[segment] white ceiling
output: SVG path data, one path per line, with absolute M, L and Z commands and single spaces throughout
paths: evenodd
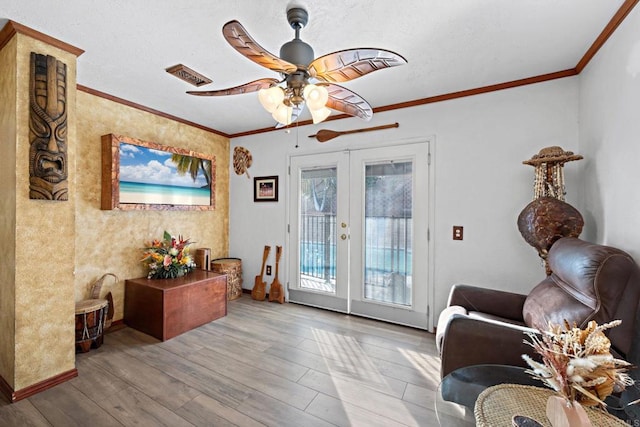
M 223 38 L 221 28 L 228 20 L 237 19 L 257 42 L 277 56 L 281 46 L 295 35 L 286 20 L 286 9 L 292 5 L 302 6 L 309 11 L 309 24 L 301 31 L 301 38 L 313 47 L 316 57 L 342 49 L 361 47 L 383 48 L 397 52 L 409 60 L 407 65 L 378 71 L 342 85 L 366 99 L 374 108 L 574 68 L 623 3 L 619 0 L 312 0 L 293 2 L 289 0 L 189 0 L 0 0 L 0 27 L 9 19 L 84 50 L 78 61 L 78 84 L 232 135 L 275 125 L 273 119 L 259 104 L 256 93 L 222 97 L 196 97 L 185 94 L 186 90 L 209 90 L 227 88 L 265 77 L 279 78 L 277 74 L 250 61 L 236 52 Z M 211 84 L 197 88 L 166 73 L 165 68 L 181 63 L 214 80 Z

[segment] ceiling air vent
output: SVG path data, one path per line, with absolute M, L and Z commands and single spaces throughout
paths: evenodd
M 182 64 L 179 64 L 168 68 L 167 67 L 166 71 L 180 79 L 198 87 L 212 82 L 212 80 L 193 70 Z

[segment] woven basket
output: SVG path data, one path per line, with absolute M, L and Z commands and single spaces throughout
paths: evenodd
M 554 393 L 549 389 L 532 386 L 509 384 L 500 384 L 486 389 L 478 396 L 474 410 L 477 426 L 484 427 L 509 426 L 514 415 L 522 415 L 536 420 L 545 427 L 552 427 L 546 415 L 546 406 L 548 398 Z M 629 427 L 625 422 L 605 412 L 589 407 L 584 408 L 594 427 Z
M 242 296 L 242 285 L 243 281 L 242 262 L 240 258 L 221 258 L 211 261 L 211 271 L 227 275 L 227 300 L 234 300 Z
M 109 328 L 111 326 L 114 314 L 114 308 L 113 299 L 112 295 L 110 291 L 106 294 L 104 298 L 101 298 L 100 295 L 106 278 L 110 276 L 114 279 L 114 284 L 119 281 L 118 277 L 112 273 L 106 273 L 97 280 L 91 286 L 89 298 L 94 300 L 99 299 L 105 299 L 108 301 L 108 305 L 107 318 L 104 325 L 105 329 Z

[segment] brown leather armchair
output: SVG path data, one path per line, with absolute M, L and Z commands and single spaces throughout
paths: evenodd
M 523 332 L 547 328 L 548 323 L 561 324 L 565 320 L 582 328 L 592 319 L 600 324 L 617 319 L 622 320 L 622 324 L 608 331 L 615 356 L 627 359 L 632 349 L 639 346 L 634 340 L 634 331 L 639 328 L 640 270 L 630 255 L 616 248 L 590 243 L 574 238 L 560 238 L 551 248 L 548 255 L 549 265 L 553 273 L 537 285 L 528 295 L 524 295 L 466 285 L 454 285 L 450 293 L 448 307 L 441 313 L 437 329 L 437 341 L 441 357 L 441 377 L 458 368 L 478 364 L 499 364 L 527 366 L 521 356 L 525 353 L 537 357 L 529 346 L 523 342 L 526 337 Z

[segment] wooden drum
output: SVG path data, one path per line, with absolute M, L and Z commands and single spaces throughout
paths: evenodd
M 88 352 L 92 346 L 96 348 L 100 347 L 103 342 L 103 333 L 108 311 L 108 301 L 104 299 L 88 299 L 76 303 L 75 320 L 75 332 L 76 352 Z
M 227 300 L 233 300 L 241 297 L 242 293 L 242 285 L 243 281 L 242 276 L 242 261 L 238 258 L 222 258 L 211 261 L 211 270 L 214 272 L 227 275 Z

